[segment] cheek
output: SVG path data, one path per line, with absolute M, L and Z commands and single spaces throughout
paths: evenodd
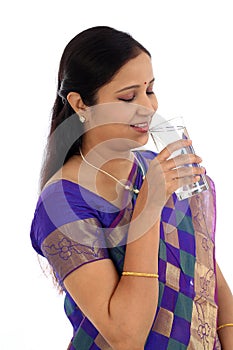
M 91 107 L 89 110 L 90 110 L 89 119 L 90 125 L 95 126 L 100 126 L 115 125 L 118 123 L 129 125 L 130 123 L 133 119 L 136 113 L 137 109 L 137 105 L 136 105 L 129 103 L 129 104 L 122 102 L 115 102 L 113 103 L 99 104 Z
M 124 139 L 127 142 L 131 141 L 135 139 L 135 133 L 129 125 L 121 124 L 112 124 L 110 125 L 102 126 L 98 128 L 99 130 L 99 134 L 101 138 L 102 141 L 112 140 L 113 142 L 114 140 L 121 143 L 124 143 Z M 137 135 L 140 136 L 142 135 Z
M 106 140 L 118 138 L 124 138 L 127 136 L 129 128 L 129 126 L 127 125 L 112 123 L 113 124 L 103 125 L 99 126 L 95 128 L 95 133 L 97 133 L 100 139 L 101 138 L 102 140 Z

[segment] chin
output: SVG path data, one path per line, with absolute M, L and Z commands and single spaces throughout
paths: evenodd
M 133 139 L 129 140 L 129 145 L 131 149 L 138 148 L 140 148 L 144 146 L 148 143 L 149 139 L 149 135 L 147 134 L 142 136 L 137 138 L 138 139 Z
M 149 135 L 147 132 L 146 134 L 141 136 L 138 140 L 138 142 L 140 146 L 138 147 L 143 146 L 147 144 L 149 140 Z

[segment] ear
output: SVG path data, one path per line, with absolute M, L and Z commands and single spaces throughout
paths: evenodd
M 87 107 L 83 102 L 81 97 L 79 93 L 75 92 L 70 92 L 67 96 L 67 100 L 73 109 L 77 114 L 81 111 L 85 110 Z

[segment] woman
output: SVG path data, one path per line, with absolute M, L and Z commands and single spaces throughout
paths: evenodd
M 174 193 L 179 187 L 196 182 L 205 171 L 202 167 L 187 167 L 186 164 L 201 163 L 201 158 L 196 155 L 181 155 L 170 159 L 170 155 L 176 150 L 189 146 L 192 141 L 184 140 L 174 142 L 157 155 L 150 151 L 134 150 L 147 143 L 149 125 L 158 105 L 153 89 L 154 76 L 149 52 L 128 34 L 108 27 L 94 27 L 84 31 L 72 39 L 65 49 L 60 62 L 57 95 L 53 110 L 48 147 L 42 172 L 41 191 L 31 229 L 31 238 L 34 249 L 48 260 L 65 295 L 65 311 L 72 324 L 74 331 L 69 349 L 112 349 L 116 350 L 171 349 L 233 349 L 233 312 L 232 295 L 214 259 L 215 194 L 213 182 L 209 180 L 209 190 L 188 200 L 178 201 Z

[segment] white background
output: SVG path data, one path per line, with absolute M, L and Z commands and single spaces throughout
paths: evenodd
M 180 115 L 184 117 L 196 151 L 204 160 L 203 164 L 216 183 L 218 212 L 217 225 L 217 259 L 232 290 L 233 286 L 232 268 L 233 264 L 232 250 L 233 232 L 231 221 L 233 217 L 232 202 L 233 195 L 232 176 L 233 63 L 232 40 L 233 26 L 231 1 L 200 0 L 122 1 L 63 1 L 9 1 L 1 5 L 1 52 L 0 56 L 1 122 L 1 219 L 2 223 L 0 265 L 1 271 L 0 350 L 20 349 L 29 350 L 65 350 L 72 334 L 72 329 L 63 312 L 63 297 L 58 295 L 50 280 L 43 275 L 35 254 L 30 245 L 29 230 L 37 199 L 39 174 L 41 160 L 49 125 L 49 116 L 56 92 L 56 78 L 60 57 L 65 46 L 71 38 L 84 29 L 97 25 L 107 25 L 129 32 L 151 51 L 156 81 L 155 89 L 160 105 L 158 112 L 165 117 Z

